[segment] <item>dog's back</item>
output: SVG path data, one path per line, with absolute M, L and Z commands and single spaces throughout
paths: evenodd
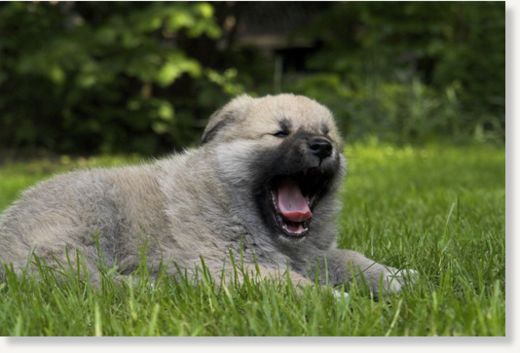
M 70 172 L 40 183 L 24 192 L 18 201 L 5 211 L 0 218 L 0 260 L 5 263 L 12 263 L 15 269 L 25 266 L 32 252 L 46 259 L 54 258 L 64 261 L 64 249 L 78 249 L 89 258 L 101 255 L 110 262 L 117 258 L 124 258 L 132 244 L 128 244 L 128 237 L 122 238 L 121 233 L 137 232 L 141 227 L 152 233 L 157 228 L 165 225 L 157 219 L 162 214 L 153 207 L 160 207 L 160 191 L 153 175 L 152 165 L 145 166 L 104 169 L 95 169 Z M 150 213 L 154 217 L 146 217 Z

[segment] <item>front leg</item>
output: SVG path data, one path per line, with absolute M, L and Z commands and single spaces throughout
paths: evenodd
M 284 282 L 288 280 L 296 287 L 312 286 L 314 282 L 300 274 L 288 268 L 268 266 L 256 263 L 243 263 L 235 265 L 230 264 L 224 265 L 217 261 L 212 262 L 205 261 L 205 270 L 199 266 L 195 266 L 188 268 L 182 268 L 174 266 L 166 269 L 166 273 L 175 277 L 187 275 L 190 280 L 199 280 L 208 275 L 214 285 L 218 286 L 223 285 L 227 286 L 242 285 L 247 278 L 255 282 L 265 280 L 277 282 Z
M 243 264 L 237 271 L 230 269 L 226 271 L 216 271 L 214 274 L 214 278 L 218 278 L 218 281 L 224 281 L 228 283 L 235 281 L 242 283 L 245 276 L 258 280 L 270 280 L 280 282 L 284 282 L 288 279 L 291 283 L 297 287 L 309 286 L 314 285 L 312 281 L 298 273 L 288 269 L 269 267 L 257 264 Z
M 383 293 L 394 293 L 399 292 L 408 281 L 413 281 L 417 274 L 416 270 L 401 270 L 375 262 L 359 253 L 351 250 L 331 249 L 326 255 L 326 260 L 328 276 L 328 280 L 334 285 L 341 284 L 349 284 L 356 276 L 363 276 L 373 293 L 377 295 L 381 288 Z M 380 288 L 381 284 L 384 287 Z

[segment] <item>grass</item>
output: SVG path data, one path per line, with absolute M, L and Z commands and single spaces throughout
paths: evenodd
M 377 335 L 505 335 L 505 162 L 504 149 L 490 146 L 456 146 L 399 147 L 377 144 L 361 144 L 348 147 L 349 173 L 342 196 L 345 206 L 339 219 L 341 230 L 338 240 L 339 247 L 356 249 L 377 260 L 396 267 L 416 268 L 420 273 L 419 281 L 402 293 L 374 302 L 360 286 L 351 287 L 349 302 L 336 299 L 328 287 L 311 287 L 297 293 L 289 283 L 258 282 L 251 278 L 242 285 L 218 288 L 207 278 L 197 283 L 161 277 L 152 285 L 143 266 L 136 275 L 133 284 L 114 281 L 109 271 L 104 274 L 101 286 L 95 288 L 82 281 L 74 271 L 54 271 L 42 265 L 40 277 L 18 275 L 8 272 L 4 283 L 0 283 L 0 335 L 320 335 Z M 55 172 L 83 166 L 122 164 L 127 158 L 101 158 L 86 160 L 71 160 L 66 158 L 56 162 L 40 161 L 0 166 L 0 210 L 16 198 L 22 189 Z

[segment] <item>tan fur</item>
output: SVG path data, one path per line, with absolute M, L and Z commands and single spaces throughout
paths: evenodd
M 191 271 L 200 265 L 201 256 L 217 278 L 222 268 L 229 268 L 228 253 L 238 254 L 250 270 L 258 265 L 265 276 L 279 278 L 289 268 L 289 276 L 297 283 L 311 283 L 316 265 L 328 266 L 328 274 L 322 276 L 322 281 L 333 284 L 347 283 L 359 272 L 365 276 L 375 291 L 382 278 L 385 290 L 398 291 L 404 278 L 393 279 L 396 269 L 381 265 L 355 252 L 336 249 L 335 238 L 337 234 L 335 219 L 340 206 L 334 191 L 338 189 L 347 164 L 341 154 L 342 143 L 330 110 L 307 97 L 285 94 L 259 98 L 244 96 L 237 97 L 212 116 L 203 135 L 203 146 L 152 163 L 119 168 L 83 170 L 61 175 L 38 184 L 24 193 L 0 218 L 0 258 L 18 269 L 23 268 L 33 252 L 45 259 L 56 258 L 65 262 L 65 248 L 78 249 L 87 256 L 90 271 L 96 272 L 96 260 L 100 256 L 122 274 L 131 273 L 139 264 L 139 249 L 146 245 L 149 267 L 155 271 L 162 263 L 173 276 L 179 267 Z M 258 215 L 251 191 L 251 182 L 259 174 L 259 153 L 277 149 L 285 140 L 272 135 L 279 129 L 280 118 L 290 121 L 292 129 L 327 137 L 335 144 L 331 156 L 341 163 L 331 190 L 316 207 L 309 235 L 298 241 L 288 240 L 268 229 Z M 95 249 L 98 238 L 102 254 Z

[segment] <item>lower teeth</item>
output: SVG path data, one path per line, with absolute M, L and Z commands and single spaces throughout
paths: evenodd
M 282 223 L 284 230 L 292 234 L 299 235 L 307 231 L 308 229 L 306 225 L 305 227 L 305 224 L 298 223 L 294 223 L 290 225 L 284 222 L 285 223 Z M 289 229 L 289 228 L 293 228 L 294 229 Z

